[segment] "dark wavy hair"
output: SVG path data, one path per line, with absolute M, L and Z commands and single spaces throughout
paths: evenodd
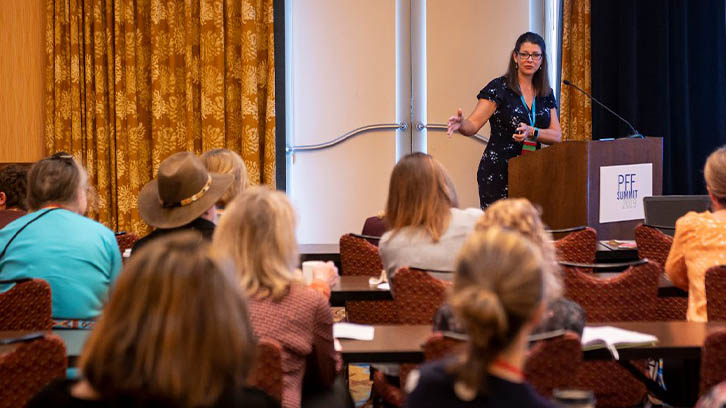
M 541 36 L 535 33 L 527 32 L 517 38 L 513 52 L 518 53 L 522 44 L 526 42 L 539 46 L 542 52 L 542 62 L 539 70 L 535 72 L 533 79 L 533 83 L 537 96 L 542 97 L 551 95 L 552 91 L 547 74 L 548 70 L 548 61 L 545 42 Z M 517 71 L 517 67 L 510 52 L 508 68 L 505 76 L 508 87 L 520 96 L 521 92 L 519 85 Z
M 24 210 L 27 210 L 26 199 L 25 201 L 27 190 L 27 167 L 23 167 L 18 165 L 8 165 L 0 170 L 0 192 L 5 193 L 6 199 L 5 208 L 16 208 Z

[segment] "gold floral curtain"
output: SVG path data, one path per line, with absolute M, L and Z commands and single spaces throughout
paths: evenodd
M 590 0 L 563 0 L 562 61 L 562 78 L 567 79 L 576 84 L 588 92 L 591 92 L 591 67 L 590 14 L 591 7 Z M 563 86 L 561 90 L 561 124 L 563 131 L 563 140 L 592 140 L 592 107 L 589 99 L 571 87 Z
M 137 193 L 156 173 L 159 163 L 170 154 L 180 151 L 202 152 L 210 149 L 224 147 L 240 153 L 244 160 L 252 183 L 274 184 L 275 162 L 274 60 L 272 0 L 47 0 L 46 53 L 46 152 L 68 151 L 78 157 L 88 170 L 91 182 L 97 191 L 97 208 L 92 215 L 111 228 L 145 234 L 150 228 L 140 219 L 136 206 Z

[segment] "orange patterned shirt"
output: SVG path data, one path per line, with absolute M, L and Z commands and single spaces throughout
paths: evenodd
M 712 266 L 726 264 L 726 220 L 716 217 L 710 212 L 699 213 L 689 212 L 677 221 L 674 239 L 665 267 L 666 274 L 674 285 L 689 291 L 689 302 L 687 314 L 687 321 L 707 321 L 705 282 L 705 273 Z

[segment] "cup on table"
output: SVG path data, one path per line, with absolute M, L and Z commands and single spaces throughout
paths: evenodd
M 320 274 L 319 270 L 327 267 L 325 262 L 321 261 L 306 261 L 302 263 L 302 270 L 303 278 L 304 282 L 308 285 L 311 283 L 314 278 L 320 278 L 316 275 Z

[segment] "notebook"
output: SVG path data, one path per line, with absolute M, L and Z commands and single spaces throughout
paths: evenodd
M 619 359 L 618 348 L 623 348 L 644 346 L 657 344 L 658 338 L 649 334 L 626 330 L 610 326 L 602 326 L 600 327 L 585 327 L 581 340 L 583 346 L 583 350 L 587 351 L 606 347 L 617 361 Z

